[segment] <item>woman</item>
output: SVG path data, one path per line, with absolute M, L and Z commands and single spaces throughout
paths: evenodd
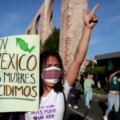
M 119 88 L 120 76 L 117 75 L 120 74 L 120 70 L 118 71 L 117 71 L 111 74 L 108 79 L 108 84 L 109 90 L 107 98 L 108 100 L 108 107 L 106 111 L 104 116 L 103 117 L 104 120 L 108 120 L 108 116 L 114 105 L 115 110 L 115 114 L 116 120 L 117 120 L 117 114 L 119 110 Z
M 40 69 L 40 76 L 41 80 L 40 87 L 40 99 L 41 97 L 40 103 L 40 107 L 39 111 L 35 112 L 29 112 L 25 114 L 25 119 L 28 120 L 63 120 L 64 113 L 65 109 L 65 99 L 67 99 L 69 90 L 70 90 L 70 86 L 72 86 L 77 77 L 80 67 L 83 61 L 86 54 L 90 37 L 92 29 L 95 25 L 97 21 L 97 17 L 95 16 L 95 12 L 99 5 L 97 4 L 89 14 L 88 15 L 87 10 L 85 10 L 84 15 L 84 20 L 85 26 L 84 30 L 83 35 L 78 46 L 75 57 L 68 70 L 66 76 L 64 76 L 64 71 L 62 61 L 58 53 L 53 51 L 47 51 L 41 54 L 40 59 L 41 66 Z
M 93 74 L 91 73 L 86 73 L 86 77 L 84 83 L 84 88 L 85 100 L 85 104 L 89 110 L 90 108 L 90 101 L 91 101 L 93 96 L 92 87 L 95 83 L 94 84 L 93 78 Z
M 74 109 L 77 109 L 78 108 L 77 103 L 79 90 L 77 87 L 76 83 L 74 83 L 71 88 L 69 92 L 69 102 L 68 106 L 71 107 L 73 106 Z

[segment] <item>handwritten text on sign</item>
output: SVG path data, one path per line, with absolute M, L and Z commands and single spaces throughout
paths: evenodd
M 18 103 L 18 100 L 25 101 L 37 101 L 38 103 L 39 95 L 39 72 L 39 41 L 40 39 L 38 35 L 25 35 L 21 36 L 14 36 L 3 38 L 0 39 L 0 99 L 11 99 L 15 102 L 16 99 Z

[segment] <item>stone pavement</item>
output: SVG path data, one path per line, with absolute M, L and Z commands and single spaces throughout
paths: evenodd
M 103 97 L 96 95 L 98 96 L 94 95 L 93 98 L 92 102 L 91 103 L 91 107 L 92 108 L 88 109 L 87 108 L 84 104 L 84 103 L 83 99 L 79 99 L 78 102 L 78 107 L 80 108 L 76 109 L 73 109 L 73 107 L 68 107 L 67 105 L 67 109 L 65 115 L 65 120 L 103 120 L 103 115 L 107 107 L 105 96 L 101 96 Z M 115 120 L 114 115 L 113 113 L 115 112 L 111 111 L 109 120 Z M 118 118 L 119 116 L 118 120 L 120 120 L 120 112 L 119 114 Z

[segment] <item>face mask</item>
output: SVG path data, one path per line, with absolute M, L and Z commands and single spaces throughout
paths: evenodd
M 59 80 L 62 74 L 61 69 L 60 68 L 55 66 L 50 66 L 52 67 L 44 68 L 42 71 L 42 79 L 48 82 L 49 83 L 57 83 Z

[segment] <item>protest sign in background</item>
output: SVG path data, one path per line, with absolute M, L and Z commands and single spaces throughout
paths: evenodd
M 34 111 L 38 110 L 39 104 L 39 66 L 40 42 L 40 36 L 38 35 L 19 35 L 17 36 L 10 36 L 2 38 L 0 38 L 0 112 L 19 111 Z

